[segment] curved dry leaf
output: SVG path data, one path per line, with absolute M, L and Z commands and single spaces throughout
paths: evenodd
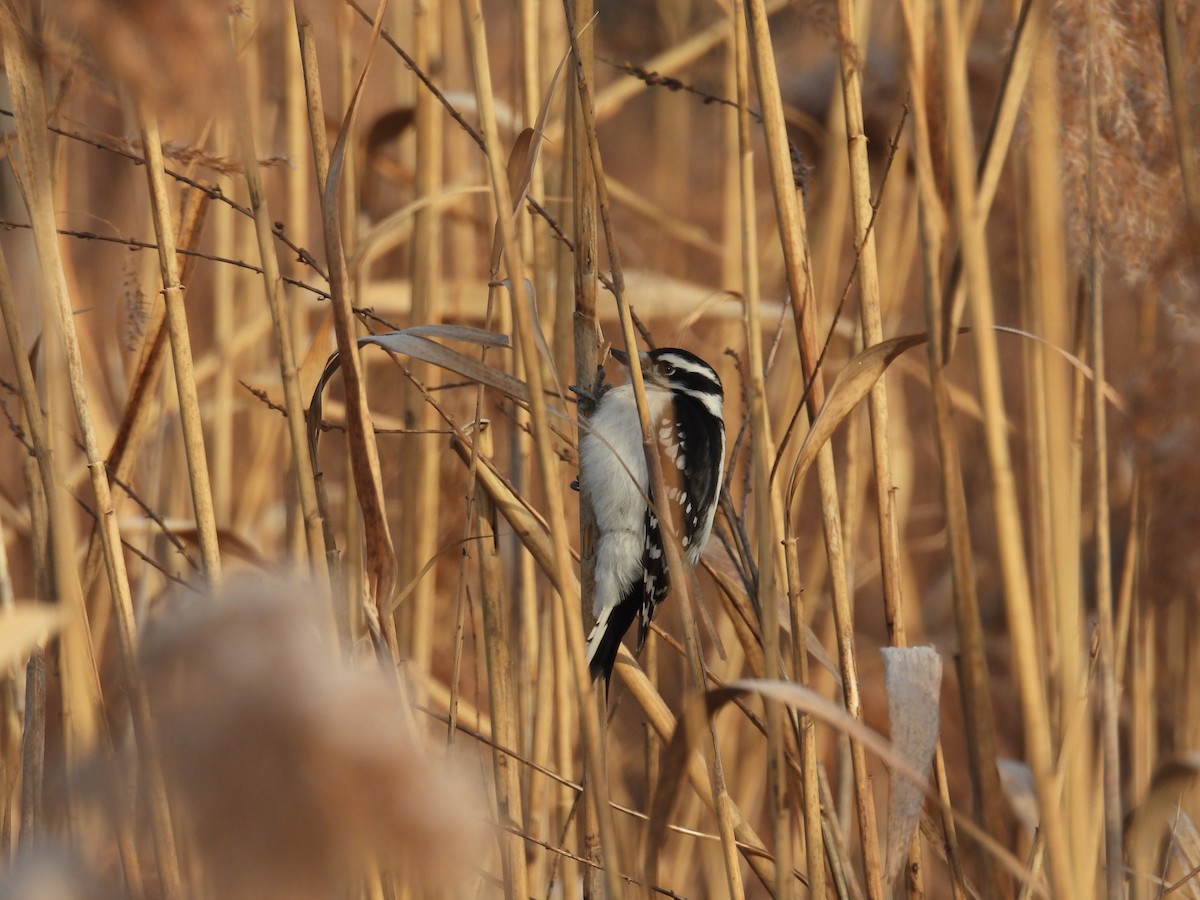
M 398 353 L 439 366 L 485 386 L 492 388 L 523 404 L 529 403 L 528 387 L 524 382 L 502 371 L 426 338 L 408 329 L 364 337 L 358 340 L 358 346 L 376 345 L 394 353 Z M 462 332 L 468 329 L 458 327 Z M 470 340 L 466 337 L 459 337 L 463 340 Z
M 521 403 L 529 403 L 528 387 L 524 382 L 504 372 L 435 342 L 422 335 L 435 335 L 448 339 L 466 341 L 485 346 L 508 347 L 508 336 L 467 326 L 441 325 L 419 325 L 406 329 L 358 338 L 357 346 L 375 345 L 394 353 L 399 353 L 446 369 L 485 386 L 490 387 Z M 307 430 L 311 461 L 315 470 L 322 412 L 323 388 L 341 366 L 339 353 L 335 351 L 328 359 L 314 389 L 307 412 Z
M 933 647 L 886 647 L 882 650 L 892 746 L 916 772 L 927 772 L 931 763 L 939 735 L 939 704 L 942 675 L 942 658 Z M 889 811 L 886 841 L 887 853 L 886 882 L 893 883 L 906 862 L 908 850 L 920 819 L 923 796 L 921 787 L 905 779 L 893 779 L 889 791 Z
M 1160 765 L 1154 774 L 1146 797 L 1129 815 L 1125 842 L 1127 855 L 1131 869 L 1140 875 L 1155 875 L 1159 870 L 1157 860 L 1163 829 L 1173 821 L 1182 795 L 1200 773 L 1200 753 L 1193 752 L 1170 758 Z
M 869 392 L 891 363 L 902 353 L 928 341 L 927 332 L 893 338 L 865 349 L 848 362 L 839 374 L 827 395 L 825 402 L 810 428 L 799 450 L 792 469 L 787 494 L 789 506 L 793 499 L 798 485 L 824 445 L 839 425 Z
M 0 672 L 11 665 L 22 663 L 29 654 L 49 635 L 59 630 L 66 619 L 60 606 L 29 602 L 24 602 L 0 611 Z
M 505 334 L 471 326 L 437 323 L 409 326 L 403 333 L 429 338 L 438 338 L 462 341 L 484 346 L 506 348 L 510 346 L 510 338 Z

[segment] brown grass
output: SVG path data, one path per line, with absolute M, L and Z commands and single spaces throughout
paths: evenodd
M 340 1 L 246 4 L 75 2 L 2 7 L 6 84 L 0 295 L 8 352 L 1 357 L 0 477 L 0 898 L 533 896 L 1142 897 L 1196 893 L 1200 635 L 1196 617 L 1198 309 L 1194 197 L 1200 10 L 1194 2 L 977 4 L 922 0 L 874 5 L 868 18 L 852 2 L 600 5 L 421 0 L 384 9 Z M 726 383 L 730 488 L 698 578 L 680 578 L 642 657 L 621 656 L 608 696 L 586 681 L 581 648 L 591 591 L 589 499 L 572 493 L 579 423 L 563 385 L 591 379 L 607 345 L 686 345 L 717 365 Z M 404 337 L 410 356 L 354 345 L 365 334 L 435 324 L 484 328 L 503 339 L 479 342 L 461 327 Z M 342 370 L 322 394 L 328 429 L 310 460 L 304 409 L 333 350 Z M 897 674 L 914 662 L 887 647 L 932 645 L 942 657 L 941 695 Z M 920 827 L 903 826 L 895 786 L 919 773 L 928 779 Z M 888 716 L 905 716 L 903 746 L 887 744 Z

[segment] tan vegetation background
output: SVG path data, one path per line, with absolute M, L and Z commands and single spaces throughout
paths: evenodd
M 0 896 L 20 898 L 546 896 L 1132 897 L 1200 896 L 1194 777 L 1200 764 L 1197 238 L 1200 9 L 1192 2 L 628 0 L 231 3 L 177 0 L 4 0 L 0 199 L 0 413 Z M 592 526 L 571 484 L 579 423 L 567 384 L 588 383 L 607 349 L 633 342 L 693 349 L 721 371 L 726 394 L 728 492 L 697 579 L 679 576 L 643 654 L 620 658 L 608 694 L 583 674 Z M 440 323 L 451 327 L 398 335 L 351 354 L 354 338 Z M 340 347 L 340 367 L 304 421 L 326 359 Z

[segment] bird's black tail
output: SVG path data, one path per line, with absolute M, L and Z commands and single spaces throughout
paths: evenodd
M 603 675 L 607 686 L 611 676 L 622 638 L 633 622 L 639 609 L 639 604 L 633 601 L 631 596 L 626 596 L 610 613 L 606 621 L 598 624 L 589 637 L 589 671 L 593 680 Z

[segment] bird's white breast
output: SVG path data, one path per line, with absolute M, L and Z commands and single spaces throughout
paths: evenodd
M 589 422 L 589 429 L 580 440 L 580 481 L 588 492 L 599 529 L 602 533 L 622 528 L 631 521 L 641 523 L 641 512 L 645 507 L 645 485 L 649 482 L 640 426 L 631 385 L 626 384 L 614 388 L 607 393 Z M 670 405 L 670 392 L 647 385 L 647 399 L 652 423 L 656 425 Z

